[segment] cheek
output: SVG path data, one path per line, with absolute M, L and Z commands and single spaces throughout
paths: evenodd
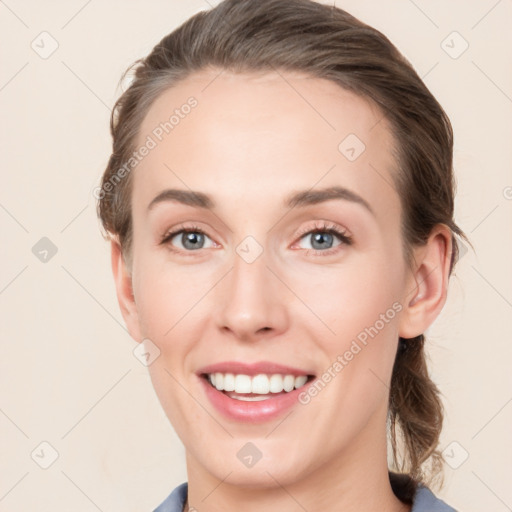
M 157 396 L 168 418 L 178 432 L 188 432 L 190 422 L 200 425 L 204 422 L 203 411 L 190 407 L 190 395 L 182 386 L 189 387 L 186 380 L 189 369 L 189 354 L 193 351 L 194 345 L 201 337 L 204 325 L 200 316 L 204 316 L 202 299 L 212 286 L 205 278 L 208 274 L 201 277 L 189 267 L 172 266 L 154 261 L 145 261 L 141 258 L 134 288 L 141 331 L 144 337 L 149 339 L 160 349 L 160 354 L 148 368 L 152 383 Z
M 365 329 L 376 326 L 379 331 L 389 331 L 388 326 L 397 324 L 403 285 L 403 270 L 399 263 L 391 263 L 391 259 L 376 258 L 369 255 L 336 267 L 311 267 L 307 270 L 296 268 L 290 270 L 286 279 L 302 302 L 301 309 L 305 304 L 312 314 L 297 316 L 297 319 L 308 318 L 310 326 L 316 325 L 327 350 L 331 354 L 338 353 L 352 340 L 358 337 L 364 338 Z M 385 329 L 382 324 L 382 315 L 384 315 Z
M 400 313 L 403 307 L 400 301 L 403 277 L 403 270 L 399 259 L 392 265 L 388 259 L 358 258 L 357 264 L 345 266 L 336 270 L 324 269 L 310 275 L 308 279 L 296 279 L 294 284 L 314 315 L 303 316 L 312 335 L 316 332 L 316 341 L 319 351 L 325 355 L 325 373 L 320 377 L 328 390 L 319 401 L 327 408 L 329 403 L 335 402 L 361 419 L 382 405 L 386 398 L 398 341 L 398 329 Z M 345 421 L 339 418 L 332 421 Z
M 200 273 L 191 266 L 180 266 L 153 260 L 144 261 L 140 260 L 134 290 L 138 314 L 142 332 L 147 338 L 161 340 L 165 343 L 169 340 L 176 337 L 175 333 L 182 324 L 189 324 L 194 315 L 194 310 L 212 285 L 206 278 L 208 274 Z

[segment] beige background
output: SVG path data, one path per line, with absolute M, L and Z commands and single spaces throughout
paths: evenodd
M 110 152 L 109 112 L 120 91 L 116 87 L 122 72 L 135 59 L 145 55 L 166 34 L 192 14 L 209 6 L 204 0 L 98 1 L 75 0 L 46 2 L 7 0 L 0 2 L 1 64 L 0 88 L 2 167 L 0 222 L 2 230 L 0 291 L 1 325 L 0 392 L 0 511 L 150 511 L 186 478 L 183 447 L 166 418 L 153 391 L 147 370 L 131 352 L 137 344 L 126 333 L 115 297 L 107 243 L 100 237 L 93 194 Z M 443 392 L 447 412 L 441 447 L 447 451 L 446 486 L 437 494 L 460 511 L 512 511 L 512 377 L 509 369 L 512 358 L 512 174 L 512 133 L 511 0 L 436 1 L 418 0 L 338 0 L 336 4 L 384 32 L 406 55 L 451 117 L 455 134 L 455 165 L 458 182 L 457 221 L 470 237 L 477 251 L 464 254 L 452 282 L 447 306 L 428 334 L 433 376 Z M 45 236 L 57 247 L 57 254 L 42 263 L 31 249 Z M 45 59 L 39 54 L 50 49 L 55 39 L 58 49 Z M 51 463 L 54 449 L 59 457 L 46 469 L 40 467 Z M 459 56 L 466 40 L 470 47 Z

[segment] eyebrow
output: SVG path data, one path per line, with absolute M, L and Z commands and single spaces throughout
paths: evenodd
M 327 188 L 314 190 L 311 189 L 292 193 L 285 201 L 285 206 L 291 208 L 308 206 L 332 200 L 344 200 L 356 203 L 361 205 L 374 215 L 375 214 L 369 203 L 359 195 L 352 191 L 343 187 L 336 186 Z
M 367 201 L 357 194 L 350 190 L 343 187 L 335 186 L 322 189 L 295 191 L 285 199 L 283 206 L 288 208 L 303 207 L 317 204 L 331 200 L 343 200 L 356 203 L 361 205 L 371 213 L 375 215 L 373 210 Z M 194 207 L 210 210 L 215 209 L 216 205 L 215 201 L 207 194 L 197 191 L 177 189 L 166 189 L 160 193 L 152 200 L 148 206 L 148 210 L 150 210 L 160 203 L 169 202 L 175 202 Z
M 167 202 L 176 202 L 187 205 L 200 208 L 212 210 L 216 207 L 215 203 L 211 197 L 201 192 L 188 190 L 176 189 L 166 189 L 157 195 L 148 205 L 148 210 L 150 210 L 160 203 Z

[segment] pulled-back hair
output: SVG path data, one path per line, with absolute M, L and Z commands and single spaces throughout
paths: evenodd
M 140 59 L 125 72 L 134 72 L 133 82 L 117 101 L 111 115 L 112 153 L 103 176 L 98 212 L 107 234 L 117 237 L 126 260 L 130 260 L 132 236 L 131 199 L 131 173 L 113 186 L 107 186 L 133 154 L 142 121 L 155 99 L 162 93 L 195 72 L 210 68 L 235 72 L 293 71 L 333 81 L 341 87 L 375 103 L 390 126 L 396 145 L 394 152 L 396 168 L 392 176 L 401 201 L 404 254 L 409 264 L 413 246 L 424 244 L 435 225 L 441 223 L 451 228 L 453 245 L 450 273 L 458 257 L 456 235 L 466 238 L 454 221 L 454 180 L 452 168 L 453 136 L 450 122 L 444 111 L 407 60 L 384 35 L 341 9 L 307 0 L 225 0 L 213 9 L 196 14 L 160 41 L 146 58 Z M 424 335 L 407 340 L 400 338 L 392 375 L 388 412 L 388 425 L 393 457 L 391 469 L 409 473 L 413 483 L 433 484 L 442 479 L 443 462 L 438 446 L 443 420 L 443 407 L 438 389 L 429 376 L 424 348 Z

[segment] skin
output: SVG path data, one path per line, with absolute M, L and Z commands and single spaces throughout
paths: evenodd
M 395 166 L 391 153 L 394 141 L 388 124 L 376 106 L 329 81 L 293 73 L 236 74 L 205 69 L 161 94 L 145 116 L 138 139 L 139 144 L 173 111 L 194 95 L 199 105 L 141 161 L 132 174 L 133 245 L 131 266 L 126 265 L 116 240 L 112 242 L 112 265 L 120 307 L 132 338 L 139 342 L 148 337 L 162 352 L 149 368 L 155 391 L 169 419 L 186 448 L 189 505 L 201 511 L 278 511 L 402 511 L 411 509 L 396 498 L 389 485 L 386 449 L 386 418 L 390 379 L 399 336 L 408 338 L 423 333 L 440 312 L 445 302 L 451 247 L 450 231 L 445 225 L 436 226 L 426 245 L 415 248 L 412 268 L 404 261 L 400 198 L 392 185 Z M 372 325 L 397 301 L 402 308 L 308 405 L 297 404 L 288 417 L 253 425 L 228 420 L 217 412 L 206 398 L 195 371 L 208 364 L 227 360 L 252 361 L 270 360 L 308 370 L 318 377 L 344 353 L 361 330 Z M 371 206 L 372 213 L 359 203 L 340 199 L 302 207 L 283 207 L 283 200 L 294 190 L 342 186 L 359 195 Z M 210 195 L 217 205 L 212 211 L 168 201 L 147 209 L 153 198 L 168 188 L 199 191 Z M 159 243 L 166 232 L 185 223 L 199 226 L 207 235 L 201 249 L 187 249 L 180 234 L 165 244 Z M 354 243 L 346 245 L 335 237 L 316 247 L 311 233 L 324 220 L 350 234 Z M 366 149 L 355 161 L 349 161 L 337 147 L 351 132 L 364 142 Z M 249 234 L 260 244 L 263 254 L 249 264 L 235 250 Z M 239 449 L 250 441 L 264 454 L 255 466 L 247 469 L 236 456 Z M 334 254 L 322 255 L 332 247 Z

